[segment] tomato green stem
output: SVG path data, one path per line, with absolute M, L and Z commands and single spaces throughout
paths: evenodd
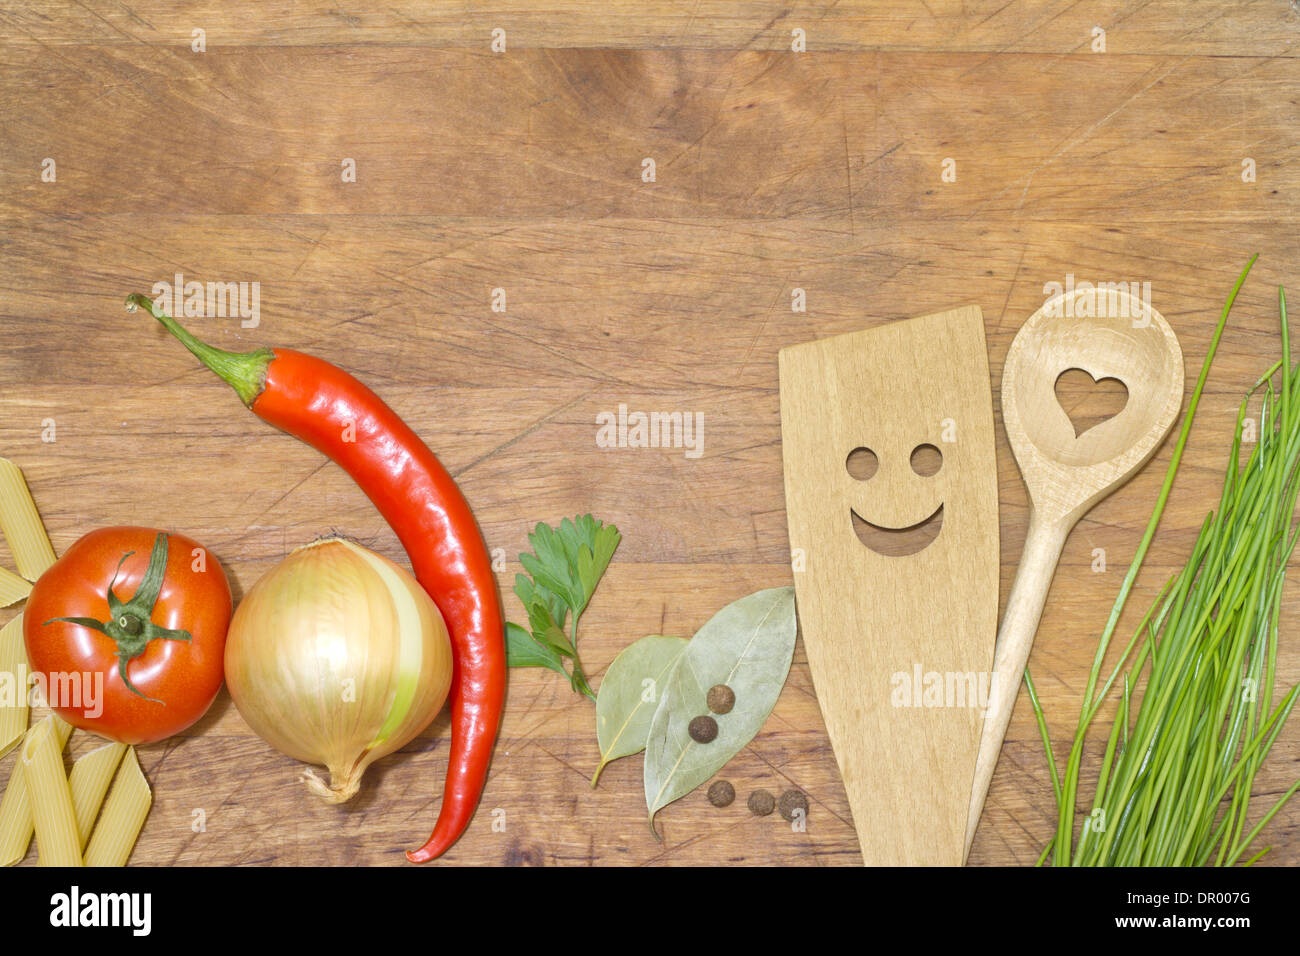
M 160 310 L 144 295 L 134 293 L 126 296 L 126 311 L 133 313 L 142 306 L 206 366 L 232 387 L 246 406 L 250 407 L 265 386 L 267 368 L 274 357 L 274 351 L 264 347 L 245 353 L 227 351 L 208 344 L 197 338 L 173 318 Z
M 59 617 L 44 622 L 45 627 L 56 621 L 76 624 L 97 631 L 113 639 L 116 643 L 119 673 L 126 687 L 139 696 L 155 702 L 166 703 L 146 696 L 131 683 L 127 670 L 127 662 L 141 655 L 152 639 L 191 641 L 191 635 L 188 631 L 161 627 L 152 622 L 152 613 L 162 589 L 168 557 L 168 542 L 166 533 L 160 532 L 156 537 L 147 569 L 136 592 L 129 601 L 122 602 L 113 590 L 122 566 L 135 552 L 124 553 L 108 586 L 106 596 L 110 611 L 110 620 L 102 621 L 93 618 Z

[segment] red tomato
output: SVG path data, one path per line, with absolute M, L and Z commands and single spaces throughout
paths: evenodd
M 224 573 L 215 556 L 186 536 L 137 527 L 109 527 L 82 536 L 34 585 L 24 610 L 24 637 L 31 669 L 45 681 L 44 693 L 52 708 L 70 724 L 127 744 L 144 744 L 164 739 L 190 726 L 206 712 L 222 685 L 224 645 L 231 612 L 231 593 Z M 76 617 L 77 623 L 55 619 Z

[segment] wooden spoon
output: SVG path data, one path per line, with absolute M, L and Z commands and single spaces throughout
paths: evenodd
M 969 853 L 1049 588 L 1067 536 L 1082 515 L 1130 478 L 1152 456 L 1169 431 L 1181 407 L 1184 384 L 1183 357 L 1176 337 L 1163 317 L 1142 300 L 1123 291 L 1083 289 L 1052 298 L 1018 332 L 1007 354 L 1002 381 L 1003 423 L 1029 495 L 1029 526 L 1022 556 L 997 638 L 989 703 L 983 726 L 966 831 L 966 849 Z M 1053 390 L 1061 373 L 1077 367 L 1098 380 L 1114 377 L 1128 389 L 1128 402 L 1120 413 L 1078 435 Z

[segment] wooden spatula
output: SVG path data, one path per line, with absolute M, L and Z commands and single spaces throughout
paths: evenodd
M 800 625 L 818 697 L 851 805 L 865 864 L 959 865 L 997 626 L 999 569 L 998 497 L 991 391 L 981 311 L 972 306 L 786 348 L 780 352 L 781 417 L 787 512 Z

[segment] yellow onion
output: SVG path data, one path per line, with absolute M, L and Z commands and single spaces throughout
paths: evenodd
M 367 765 L 413 740 L 433 719 L 446 701 L 452 674 L 451 648 L 445 622 L 433 601 L 409 573 L 386 558 L 341 538 L 326 538 L 297 549 L 255 583 L 233 615 L 225 648 L 225 681 L 238 710 L 255 732 L 275 749 L 300 761 L 327 767 L 331 779 L 328 784 L 309 769 L 302 774 L 310 789 L 329 803 L 339 803 L 355 795 Z

